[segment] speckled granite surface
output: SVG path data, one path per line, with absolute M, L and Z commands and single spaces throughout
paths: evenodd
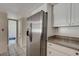
M 70 37 L 64 36 L 54 35 L 56 36 L 52 36 L 48 38 L 48 42 L 49 42 L 60 45 L 70 48 L 74 49 L 79 51 L 79 38 L 74 37 Z

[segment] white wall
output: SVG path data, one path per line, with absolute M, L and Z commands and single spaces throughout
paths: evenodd
M 21 17 L 18 21 L 18 44 L 21 48 L 22 46 L 22 21 Z
M 7 14 L 4 12 L 0 12 L 0 54 L 6 54 L 8 51 L 8 43 L 7 45 L 8 39 L 8 34 L 7 36 L 8 33 L 8 29 L 7 31 L 8 27 L 8 23 Z M 4 31 L 1 30 L 4 29 Z
M 23 44 L 23 46 L 22 44 L 23 48 L 25 55 L 27 51 L 26 52 L 27 42 L 27 37 L 26 33 L 27 29 L 27 22 L 26 18 L 23 17 L 22 20 L 23 21 L 22 26 L 23 30 L 22 28 L 22 36 L 23 42 L 22 40 Z
M 27 23 L 26 18 L 22 17 L 18 20 L 18 43 L 20 48 L 22 48 L 26 56 L 26 43 L 27 45 L 26 41 L 27 42 L 26 38 L 27 39 L 26 33 L 27 29 Z
M 47 25 L 48 29 L 47 27 L 48 32 L 47 30 L 47 36 L 49 37 L 54 35 L 56 30 L 54 30 L 56 29 L 52 27 L 53 25 L 53 6 L 51 4 L 47 4 L 47 8 L 48 16 L 48 27 Z

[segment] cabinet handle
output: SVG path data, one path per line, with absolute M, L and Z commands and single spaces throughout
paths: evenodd
M 74 53 L 77 55 L 79 55 L 79 53 Z

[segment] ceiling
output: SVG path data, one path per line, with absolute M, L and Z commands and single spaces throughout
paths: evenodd
M 16 18 L 27 15 L 28 12 L 31 12 L 42 5 L 44 4 L 42 3 L 0 3 L 0 11 L 4 11 L 8 13 L 8 17 L 11 18 Z

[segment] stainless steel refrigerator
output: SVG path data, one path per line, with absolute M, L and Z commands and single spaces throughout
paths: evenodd
M 42 9 L 41 11 L 27 18 L 27 24 L 28 22 L 27 31 L 27 37 L 28 37 L 27 41 L 28 39 L 27 44 L 28 42 L 27 47 L 27 55 L 30 56 L 45 56 L 46 55 L 47 41 L 47 12 L 44 12 Z

